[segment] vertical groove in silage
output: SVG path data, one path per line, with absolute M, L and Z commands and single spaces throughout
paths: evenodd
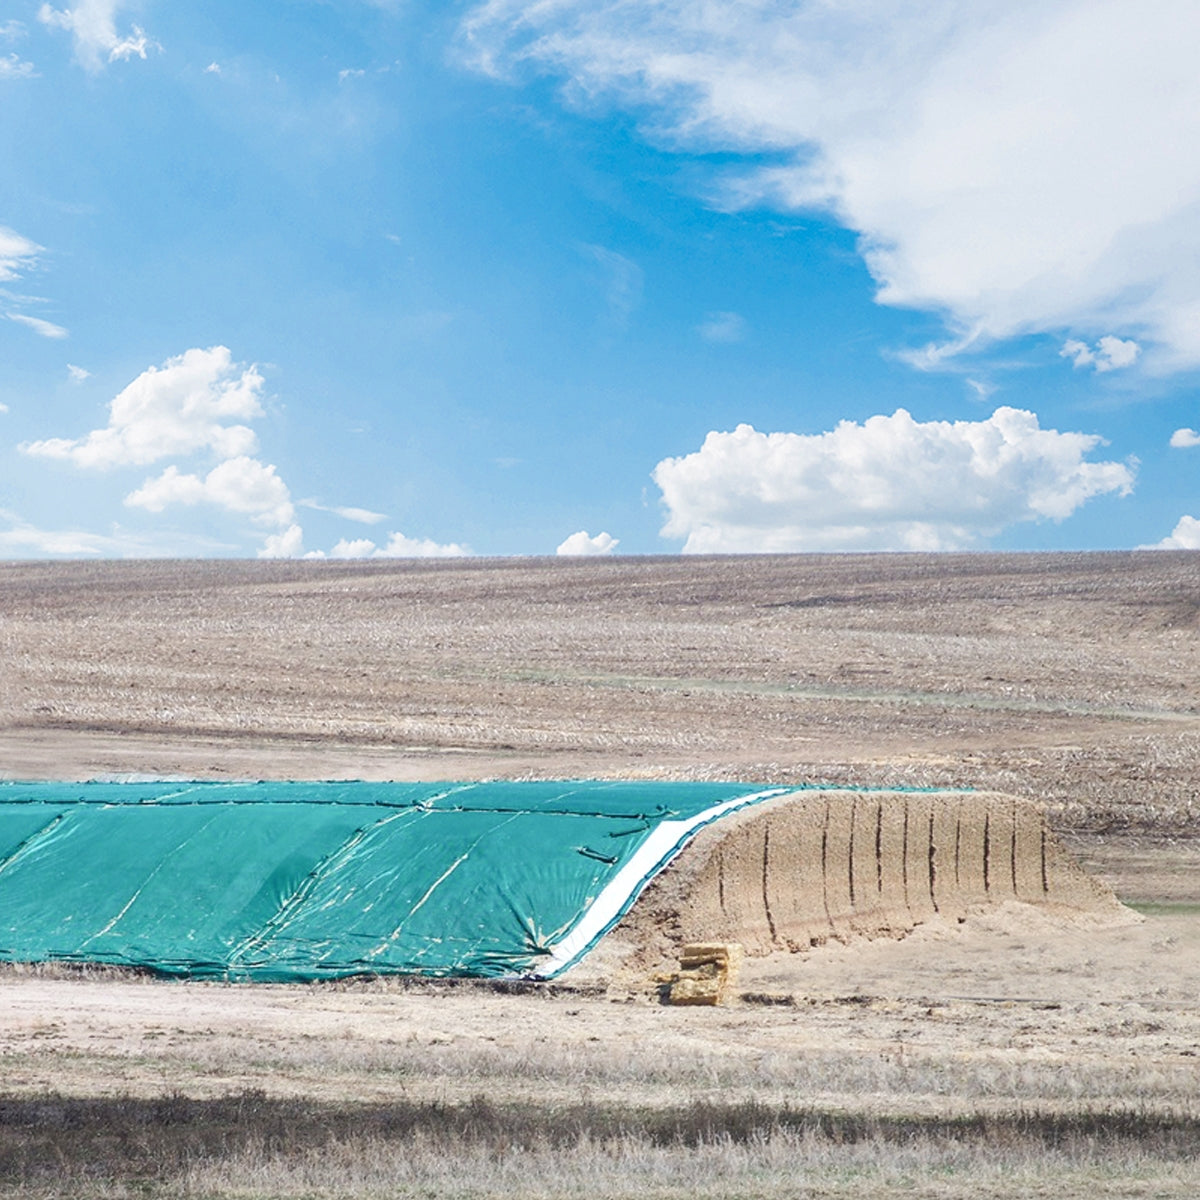
M 879 893 L 881 909 L 887 914 L 897 914 L 887 922 L 892 924 L 906 915 L 904 875 L 904 831 L 906 811 L 905 797 L 890 795 L 880 798 L 879 877 Z
M 963 795 L 957 799 L 957 850 L 956 871 L 959 902 L 963 905 L 981 902 L 986 899 L 987 891 L 985 877 L 985 830 L 986 820 L 985 809 L 971 796 Z
M 853 797 L 844 793 L 835 793 L 830 796 L 826 811 L 826 840 L 825 873 L 826 907 L 834 933 L 840 935 L 849 933 L 852 928 L 853 907 L 850 890 L 852 809 Z
M 935 910 L 930 887 L 930 857 L 932 826 L 931 796 L 926 793 L 911 793 L 904 796 L 906 810 L 908 814 L 908 834 L 906 842 L 906 898 L 909 911 L 914 919 L 920 921 L 932 916 Z
M 862 929 L 877 927 L 880 920 L 882 879 L 879 856 L 879 840 L 881 831 L 880 804 L 877 796 L 864 795 L 856 798 L 852 812 L 852 834 L 850 872 L 855 927 Z

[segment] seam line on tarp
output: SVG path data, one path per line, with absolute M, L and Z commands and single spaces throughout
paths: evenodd
M 455 860 L 429 888 L 404 917 L 385 940 L 365 956 L 367 960 L 373 960 L 398 939 L 405 926 L 411 919 L 426 903 L 443 883 L 465 862 L 484 840 L 492 836 L 505 825 L 509 824 L 521 814 L 513 814 L 506 820 L 480 833 L 463 853 L 458 856 Z
M 49 822 L 29 835 L 11 851 L 9 855 L 0 861 L 0 872 L 5 870 L 45 837 L 49 835 L 65 818 L 67 814 L 61 811 L 53 817 Z
M 319 861 L 292 892 L 282 901 L 276 910 L 259 928 L 242 940 L 229 954 L 227 960 L 229 968 L 233 969 L 253 950 L 262 946 L 287 926 L 296 910 L 302 906 L 319 882 L 376 829 L 412 813 L 415 809 L 405 809 L 359 827 L 334 850 Z
M 162 854 L 153 868 L 136 887 L 133 893 L 117 913 L 103 927 L 80 943 L 79 950 L 82 953 L 87 945 L 110 932 L 127 913 L 153 879 L 166 868 L 171 858 L 211 826 L 216 819 L 215 815 L 210 817 L 198 828 L 190 832 L 171 849 Z

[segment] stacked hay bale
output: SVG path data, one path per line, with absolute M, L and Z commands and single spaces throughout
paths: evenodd
M 688 1005 L 711 1006 L 726 1004 L 735 995 L 743 953 L 742 945 L 735 943 L 693 943 L 683 946 L 680 956 L 680 970 L 670 977 L 666 998 L 671 1005 Z

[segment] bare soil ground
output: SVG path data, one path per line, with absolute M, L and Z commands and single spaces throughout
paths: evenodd
M 272 778 L 660 777 L 972 786 L 1033 798 L 1074 853 L 1138 911 L 1142 919 L 1110 927 L 1014 906 L 924 924 L 910 935 L 747 961 L 737 1008 L 664 1009 L 649 984 L 606 975 L 605 947 L 559 988 L 507 995 L 476 985 L 365 982 L 333 988 L 228 987 L 10 967 L 0 981 L 0 1134 L 15 1129 L 15 1158 L 0 1135 L 0 1194 L 344 1195 L 1189 1196 L 1200 1193 L 1200 1167 L 1177 1147 L 1194 1133 L 1122 1135 L 1124 1113 L 1183 1123 L 1200 1120 L 1200 554 L 1151 553 L 473 562 L 0 564 L 0 778 L 74 778 L 133 773 Z M 250 1095 L 243 1111 L 303 1102 L 324 1143 L 216 1132 L 164 1167 L 137 1158 L 155 1119 L 136 1109 L 128 1135 L 108 1137 L 107 1175 L 60 1149 L 57 1170 L 35 1155 L 40 1129 L 59 1148 L 87 1123 L 74 1104 L 176 1095 L 210 1103 Z M 461 1113 L 478 1096 L 540 1114 L 542 1132 L 469 1134 L 453 1152 L 433 1136 L 328 1133 L 354 1106 L 432 1103 Z M 709 1139 L 656 1142 L 644 1114 L 751 1102 L 758 1117 Z M 583 1102 L 593 1122 L 565 1149 L 546 1133 Z M 828 1120 L 876 1120 L 864 1133 L 782 1118 L 798 1104 Z M 964 1118 L 999 1121 L 977 1138 L 919 1122 Z M 1107 1131 L 1063 1135 L 1051 1118 L 1083 1123 L 1103 1113 Z M 609 1110 L 628 1114 L 621 1136 L 603 1123 Z

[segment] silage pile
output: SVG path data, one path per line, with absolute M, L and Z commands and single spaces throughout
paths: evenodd
M 750 955 L 803 950 L 832 940 L 847 941 L 860 937 L 901 936 L 930 918 L 964 919 L 983 908 L 1021 902 L 1069 919 L 1119 920 L 1127 914 L 1106 884 L 1087 875 L 1061 846 L 1034 805 L 1013 796 L 984 792 L 855 791 L 840 789 L 793 793 L 730 816 L 701 830 L 674 862 L 651 883 L 613 936 L 640 963 L 668 961 L 686 943 L 709 941 L 740 943 Z

